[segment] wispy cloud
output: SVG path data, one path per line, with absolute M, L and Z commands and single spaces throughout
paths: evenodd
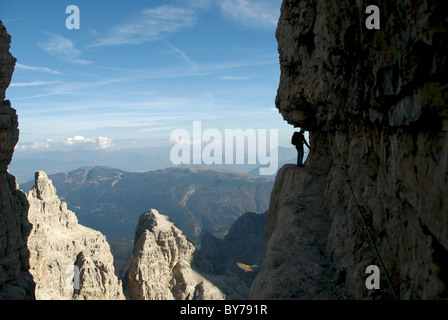
M 252 27 L 275 28 L 277 24 L 280 13 L 281 0 L 222 0 L 219 4 L 224 15 L 231 19 L 240 23 L 243 25 Z
M 76 95 L 81 96 L 86 95 L 89 90 L 100 87 L 106 87 L 113 84 L 132 80 L 131 78 L 121 77 L 115 77 L 117 78 L 103 79 L 97 81 L 93 81 L 60 82 L 42 82 L 42 84 L 54 84 L 53 86 L 47 87 L 43 93 L 37 95 L 25 96 L 21 96 L 14 99 L 17 101 L 27 100 L 45 97 L 59 95 Z M 25 86 L 26 82 L 22 84 L 15 85 L 17 86 Z M 40 84 L 37 81 L 35 85 Z M 11 86 L 15 86 L 12 83 Z
M 252 79 L 252 77 L 248 76 L 220 76 L 219 78 L 220 80 L 233 81 L 239 81 Z
M 89 64 L 93 61 L 88 61 L 81 58 L 80 57 L 82 53 L 79 49 L 76 48 L 74 44 L 71 40 L 57 34 L 50 34 L 50 38 L 46 42 L 38 44 L 42 49 L 51 55 L 67 61 L 68 62 L 78 64 Z
M 169 42 L 165 40 L 164 42 L 175 52 L 181 56 L 183 60 L 189 64 L 194 64 L 194 63 L 186 53 L 173 45 Z
M 169 5 L 165 5 L 157 7 L 144 9 L 135 16 L 129 18 L 129 21 L 123 23 L 112 28 L 109 35 L 107 35 L 91 46 L 93 47 L 102 46 L 113 46 L 127 44 L 139 44 L 161 39 L 172 33 L 191 27 L 196 24 L 197 20 L 196 14 L 196 10 L 192 8 L 180 7 Z
M 10 87 L 20 87 L 35 86 L 39 86 L 51 84 L 57 83 L 54 81 L 35 81 L 33 82 L 15 83 L 11 83 Z
M 23 18 L 17 18 L 5 19 L 1 19 L 3 23 L 4 24 L 5 24 L 18 21 L 25 20 L 25 18 L 21 17 Z
M 165 40 L 164 41 L 177 55 L 181 57 L 181 59 L 185 61 L 187 68 L 186 72 L 187 71 L 192 74 L 198 75 L 200 73 L 199 70 L 200 69 L 199 64 L 197 61 L 193 61 L 186 53 L 169 42 Z
M 33 71 L 46 73 L 58 75 L 64 75 L 64 73 L 45 67 L 38 67 L 25 65 L 18 63 L 16 64 L 16 68 L 20 70 Z
M 75 96 L 97 95 L 105 89 L 111 86 L 116 85 L 121 88 L 125 87 L 125 83 L 130 83 L 143 82 L 148 80 L 163 79 L 175 79 L 187 77 L 191 77 L 208 76 L 216 73 L 219 80 L 230 81 L 237 81 L 248 80 L 252 78 L 248 76 L 235 74 L 229 75 L 223 75 L 222 73 L 236 72 L 238 69 L 276 64 L 277 60 L 273 57 L 255 57 L 250 60 L 240 60 L 212 63 L 199 63 L 193 60 L 183 51 L 168 42 L 166 42 L 171 49 L 185 61 L 185 65 L 181 66 L 176 65 L 157 68 L 142 68 L 138 69 L 112 68 L 107 68 L 107 70 L 113 72 L 107 78 L 103 77 L 95 81 L 47 81 L 49 82 L 41 81 L 10 84 L 13 86 L 50 85 L 45 87 L 41 93 L 34 95 L 25 95 L 15 98 L 15 101 L 22 101 L 58 95 L 71 95 Z M 148 91 L 144 91 L 145 96 L 151 93 Z

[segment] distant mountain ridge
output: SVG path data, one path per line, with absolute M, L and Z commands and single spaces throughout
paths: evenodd
M 106 166 L 132 172 L 144 172 L 158 170 L 173 167 L 170 157 L 170 152 L 171 146 L 157 147 L 113 150 L 88 150 L 78 149 L 74 150 L 44 151 L 31 151 L 18 149 L 14 151 L 14 157 L 9 167 L 9 172 L 16 176 L 19 184 L 25 183 L 32 180 L 36 171 L 43 170 L 49 175 L 64 172 L 69 172 L 85 166 Z M 266 165 L 254 164 L 238 164 L 226 165 L 223 157 L 223 165 L 210 165 L 204 166 L 211 169 L 218 168 L 226 168 L 233 171 L 249 173 L 258 176 L 259 174 L 259 167 L 266 167 Z M 296 150 L 292 146 L 287 148 L 282 146 L 278 148 L 278 165 L 279 169 L 285 163 L 295 163 Z M 276 176 L 264 176 L 271 179 Z
M 30 151 L 16 150 L 14 154 L 14 158 L 9 168 L 10 172 L 14 173 L 20 183 L 24 183 L 32 179 L 36 171 L 43 170 L 49 175 L 63 172 L 69 172 L 85 166 L 108 166 L 114 168 L 119 168 L 126 171 L 145 172 L 145 171 L 156 170 L 172 166 L 169 157 L 169 149 L 161 147 L 132 149 L 113 151 L 105 150 L 101 149 L 97 150 L 90 150 L 76 149 L 71 151 L 67 150 L 43 151 Z
M 80 223 L 99 231 L 111 238 L 132 238 L 140 213 L 152 207 L 158 208 L 161 213 L 166 215 L 182 230 L 193 243 L 199 244 L 201 234 L 205 230 L 219 237 L 224 236 L 236 219 L 246 212 L 256 212 L 261 213 L 267 210 L 273 182 L 268 179 L 230 171 L 226 169 L 207 169 L 202 167 L 172 168 L 141 173 L 125 171 L 102 166 L 104 167 L 83 167 L 68 173 L 60 173 L 49 176 L 57 189 L 61 199 L 67 202 L 69 208 L 77 213 Z M 21 185 L 22 190 L 27 191 L 32 187 L 33 182 Z

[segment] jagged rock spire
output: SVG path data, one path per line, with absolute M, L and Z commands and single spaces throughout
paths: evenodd
M 67 209 L 67 204 L 58 198 L 55 187 L 45 172 L 40 171 L 35 173 L 35 185 L 28 194 L 28 198 L 30 205 L 29 218 L 33 225 L 32 232 L 28 240 L 28 245 L 30 252 L 30 262 L 31 270 L 36 286 L 36 299 L 64 299 L 109 300 L 124 299 L 121 283 L 114 274 L 113 257 L 105 236 L 99 232 L 83 226 L 78 223 L 75 213 Z M 76 277 L 79 287 L 69 285 L 72 277 Z

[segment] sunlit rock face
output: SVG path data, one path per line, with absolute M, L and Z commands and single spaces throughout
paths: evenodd
M 235 300 L 246 299 L 248 295 L 245 285 L 235 276 L 217 276 L 213 274 L 210 263 L 198 255 L 194 246 L 167 216 L 160 214 L 156 209 L 151 209 L 140 216 L 136 229 L 133 253 L 127 266 L 124 283 L 125 293 L 128 299 L 133 300 L 217 300 L 230 299 Z
M 110 247 L 104 235 L 98 231 L 86 227 L 79 224 L 75 213 L 67 209 L 67 204 L 58 198 L 55 187 L 45 172 L 40 171 L 35 174 L 35 185 L 27 195 L 30 206 L 29 211 L 29 218 L 33 226 L 28 242 L 28 247 L 30 251 L 30 270 L 36 284 L 36 299 L 41 300 L 119 300 L 124 299 L 121 282 L 116 278 Z

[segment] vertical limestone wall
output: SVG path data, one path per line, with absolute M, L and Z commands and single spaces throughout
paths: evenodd
M 286 121 L 295 127 L 302 127 L 309 131 L 312 149 L 306 165 L 327 175 L 327 183 L 324 193 L 331 223 L 327 241 L 327 254 L 335 269 L 335 279 L 345 298 L 392 298 L 383 274 L 381 274 L 381 290 L 365 290 L 366 266 L 374 264 L 379 266 L 361 222 L 347 180 L 346 171 L 333 165 L 350 165 L 349 174 L 354 191 L 390 275 L 394 287 L 401 299 L 428 299 L 448 297 L 448 104 L 447 64 L 448 42 L 447 2 L 422 0 L 400 1 L 355 1 L 309 0 L 299 1 L 283 0 L 277 34 L 281 68 L 281 76 L 276 102 L 277 107 Z M 369 15 L 365 11 L 370 4 L 376 4 L 380 11 L 380 29 L 367 30 L 365 22 Z

